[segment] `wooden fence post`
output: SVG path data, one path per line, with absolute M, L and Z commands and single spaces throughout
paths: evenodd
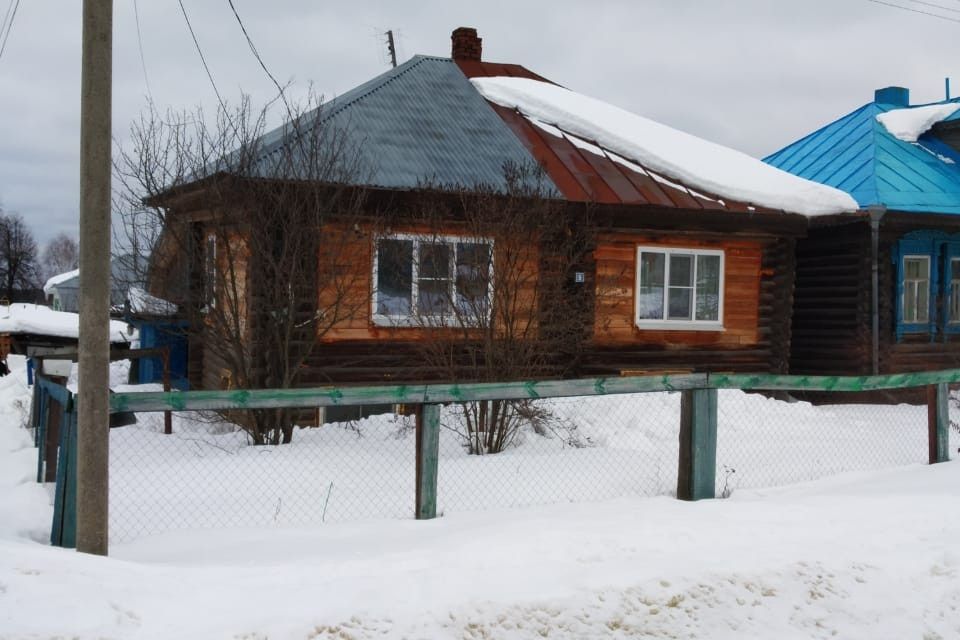
M 949 418 L 949 386 L 946 382 L 928 386 L 928 456 L 929 464 L 949 461 L 948 440 Z
M 63 440 L 62 435 L 62 419 L 65 407 L 47 392 L 43 407 L 44 413 L 42 418 L 45 424 L 44 431 L 43 457 L 44 471 L 41 482 L 55 482 L 57 477 L 58 461 L 58 449 Z
M 681 411 L 680 444 L 677 489 L 677 498 L 684 500 L 713 499 L 715 496 L 717 430 L 717 389 L 694 389 L 681 391 Z
M 440 416 L 440 404 L 423 404 L 417 413 L 416 426 L 416 519 L 431 519 L 436 517 L 439 440 Z
M 38 379 L 35 379 L 34 396 L 35 438 L 38 459 L 37 464 L 37 472 L 36 481 L 40 483 L 44 482 L 44 465 L 46 453 L 46 433 L 47 429 L 46 406 L 48 402 L 48 397 L 45 389 L 43 388 Z
M 64 408 L 61 433 L 57 471 L 53 521 L 51 531 L 51 545 L 69 548 L 76 548 L 77 466 L 77 416 L 75 399 L 71 393 Z

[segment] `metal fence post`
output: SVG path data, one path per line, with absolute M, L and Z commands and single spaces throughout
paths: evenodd
M 949 386 L 946 382 L 928 386 L 928 438 L 929 464 L 949 461 L 948 440 L 949 416 Z
M 694 389 L 681 391 L 681 412 L 680 445 L 677 488 L 677 499 L 688 500 L 713 499 L 715 494 L 717 432 L 717 389 Z
M 431 519 L 436 517 L 440 414 L 440 404 L 423 404 L 417 413 L 416 428 L 416 519 Z

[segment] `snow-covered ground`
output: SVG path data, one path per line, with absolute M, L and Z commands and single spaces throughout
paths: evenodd
M 362 519 L 407 518 L 414 512 L 415 438 L 410 419 L 399 416 L 378 416 L 352 424 L 336 424 L 297 430 L 292 444 L 276 447 L 248 447 L 245 435 L 221 424 L 198 421 L 193 414 L 174 414 L 174 435 L 161 434 L 161 414 L 141 415 L 138 425 L 111 430 L 111 530 L 113 542 L 124 543 L 168 530 L 233 527 L 282 527 Z M 538 405 L 549 412 L 548 428 L 542 436 L 525 429 L 518 445 L 496 455 L 468 456 L 457 433 L 454 407 L 443 409 L 438 482 L 438 512 L 447 515 L 469 511 L 671 494 L 676 490 L 680 394 L 660 393 L 545 401 Z M 854 405 L 823 407 L 777 401 L 758 395 L 724 390 L 719 395 L 717 495 L 749 488 L 765 488 L 857 470 L 921 463 L 927 459 L 926 407 Z
M 364 435 L 342 425 L 299 434 L 300 448 L 247 448 L 235 434 L 211 434 L 210 426 L 179 418 L 174 437 L 153 433 L 151 421 L 113 431 L 113 459 L 138 447 L 151 454 L 132 461 L 126 481 L 140 476 L 141 510 L 148 518 L 161 508 L 184 516 L 194 529 L 142 532 L 112 547 L 109 560 L 45 546 L 50 517 L 48 493 L 33 483 L 36 460 L 28 430 L 21 429 L 25 394 L 21 361 L 11 358 L 14 374 L 0 379 L 0 638 L 532 638 L 639 637 L 692 638 L 958 638 L 960 630 L 960 462 L 924 467 L 923 422 L 906 436 L 893 425 L 913 423 L 924 411 L 908 407 L 817 407 L 781 403 L 755 395 L 722 394 L 719 461 L 735 467 L 736 486 L 730 499 L 686 503 L 642 489 L 624 497 L 605 499 L 597 481 L 609 461 L 606 476 L 675 456 L 674 395 L 647 396 L 646 404 L 596 405 L 580 400 L 555 409 L 569 427 L 549 439 L 532 434 L 504 456 L 468 457 L 448 434 L 442 443 L 440 499 L 444 517 L 422 522 L 368 513 L 366 521 L 338 522 L 334 516 L 351 491 L 368 498 L 376 487 L 390 506 L 400 495 L 405 516 L 412 500 L 412 461 L 392 464 L 396 477 L 378 470 L 399 452 L 412 454 L 412 437 L 402 424 L 379 418 L 358 424 Z M 261 475 L 248 484 L 213 483 L 215 475 L 196 475 L 198 469 L 218 469 L 236 483 L 242 472 L 268 474 L 305 463 L 317 469 L 300 484 L 318 487 L 305 504 L 329 498 L 325 523 L 299 526 L 282 518 L 296 508 L 267 494 L 245 494 L 274 477 Z M 196 519 L 204 507 L 243 516 L 240 497 L 271 507 L 269 522 L 220 522 L 209 529 Z M 777 488 L 747 488 L 836 472 L 838 465 L 878 466 L 906 462 L 909 466 L 847 473 Z M 334 471 L 317 452 L 331 449 L 365 456 Z M 595 488 L 560 504 L 514 508 L 558 496 L 586 484 Z M 664 494 L 674 483 L 675 462 L 659 471 Z M 468 492 L 485 478 L 500 478 L 489 493 Z M 526 469 L 545 486 L 530 492 Z M 558 447 L 561 436 L 591 445 Z M 862 455 L 851 461 L 847 445 L 859 443 Z M 156 491 L 159 479 L 178 491 Z M 661 446 L 668 454 L 636 455 Z M 162 477 L 150 475 L 180 459 Z M 919 450 L 903 444 L 920 436 Z M 751 448 L 732 444 L 751 436 Z M 951 432 L 953 456 L 960 441 Z M 326 478 L 338 478 L 331 492 Z

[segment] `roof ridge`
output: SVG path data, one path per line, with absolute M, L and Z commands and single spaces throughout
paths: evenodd
M 318 108 L 324 119 L 318 122 L 323 122 L 337 115 L 349 107 L 366 98 L 391 83 L 407 74 L 425 61 L 439 61 L 452 62 L 452 59 L 417 54 L 399 66 L 386 72 L 351 90 L 347 93 L 382 78 L 384 80 L 372 86 L 367 90 L 346 102 L 342 105 L 338 105 L 333 111 L 324 111 L 322 103 Z M 336 102 L 338 98 L 334 98 L 331 102 Z

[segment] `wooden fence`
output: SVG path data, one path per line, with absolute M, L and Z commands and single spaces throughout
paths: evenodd
M 931 464 L 948 460 L 948 412 L 949 384 L 960 382 L 960 369 L 879 376 L 842 377 L 733 374 L 693 374 L 467 384 L 424 384 L 288 389 L 122 393 L 110 395 L 111 413 L 132 412 L 160 412 L 229 409 L 307 408 L 377 404 L 417 405 L 416 450 L 416 500 L 413 511 L 416 519 L 436 518 L 440 409 L 442 404 L 490 400 L 523 400 L 671 391 L 681 392 L 680 443 L 677 494 L 679 499 L 694 500 L 715 498 L 718 389 L 789 391 L 853 392 L 928 387 L 928 457 Z M 74 397 L 66 388 L 41 379 L 35 387 L 33 412 L 38 448 L 38 481 L 49 481 L 49 430 L 55 419 L 60 421 L 56 470 L 57 494 L 51 543 L 60 546 L 72 546 L 75 538 L 76 452 L 76 415 Z

